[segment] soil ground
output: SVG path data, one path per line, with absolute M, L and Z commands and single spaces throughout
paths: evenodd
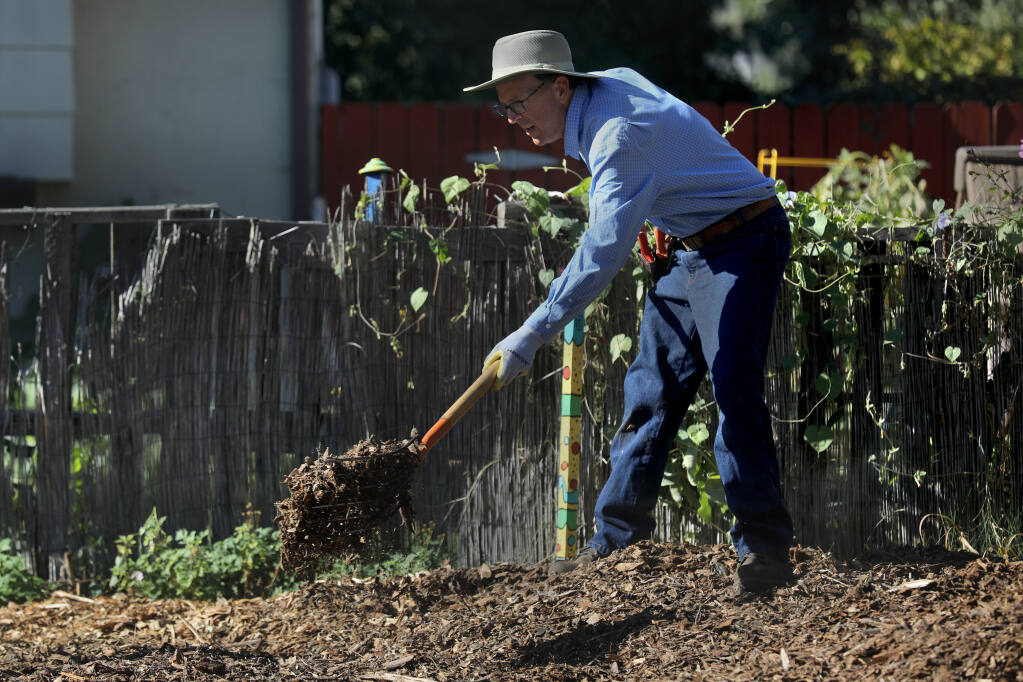
M 276 598 L 216 602 L 152 601 L 124 597 L 85 599 L 57 592 L 46 601 L 0 608 L 0 679 L 53 680 L 272 680 L 276 679 L 427 680 L 696 680 L 929 679 L 1018 680 L 1023 676 L 1023 563 L 936 551 L 907 550 L 898 554 L 842 562 L 816 549 L 793 549 L 797 582 L 764 598 L 735 597 L 730 583 L 735 561 L 729 547 L 641 543 L 567 575 L 548 577 L 545 566 L 502 564 L 465 569 L 443 568 L 404 578 L 319 582 Z

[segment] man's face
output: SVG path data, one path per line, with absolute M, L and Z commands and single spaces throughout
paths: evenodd
M 500 83 L 496 87 L 499 102 L 506 106 L 519 102 L 525 107 L 525 113 L 518 114 L 508 109 L 507 114 L 508 122 L 522 128 L 536 146 L 541 146 L 558 141 L 563 137 L 567 112 L 571 97 L 567 77 L 559 77 L 553 82 L 545 82 L 530 73 Z

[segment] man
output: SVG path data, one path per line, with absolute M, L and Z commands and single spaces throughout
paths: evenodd
M 590 73 L 575 72 L 567 40 L 556 31 L 529 31 L 500 38 L 494 45 L 492 79 L 465 91 L 497 88 L 497 110 L 540 146 L 564 139 L 564 154 L 582 159 L 591 173 L 589 226 L 563 273 L 552 282 L 547 300 L 489 354 L 483 366 L 500 362 L 496 388 L 527 371 L 538 348 L 554 339 L 608 284 L 625 263 L 646 219 L 669 237 L 671 251 L 646 299 L 637 355 L 625 378 L 625 417 L 611 445 L 611 473 L 595 505 L 597 532 L 575 560 L 552 563 L 552 572 L 566 572 L 652 535 L 653 511 L 672 441 L 704 375 L 709 372 L 720 418 L 714 451 L 729 508 L 737 519 L 730 536 L 740 559 L 735 582 L 740 590 L 763 592 L 792 579 L 788 553 L 794 531 L 783 501 L 770 417 L 763 397 L 764 367 L 777 291 L 790 248 L 789 222 L 777 201 L 773 182 L 760 173 L 693 109 L 626 67 Z

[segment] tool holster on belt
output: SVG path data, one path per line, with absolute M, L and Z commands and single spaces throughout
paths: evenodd
M 638 242 L 644 267 L 651 275 L 654 282 L 667 273 L 670 268 L 675 244 L 675 238 L 666 234 L 660 230 L 655 228 L 654 232 L 655 238 L 655 250 L 651 249 L 645 227 L 639 231 Z
M 686 251 L 696 251 L 702 249 L 711 242 L 731 233 L 735 233 L 748 226 L 751 221 L 778 204 L 777 197 L 773 195 L 740 208 L 693 235 L 679 238 L 668 235 L 655 228 L 655 237 L 656 251 L 652 251 L 648 239 L 645 226 L 639 231 L 638 242 L 645 266 L 652 275 L 655 282 L 670 270 L 672 257 L 676 249 L 682 249 Z

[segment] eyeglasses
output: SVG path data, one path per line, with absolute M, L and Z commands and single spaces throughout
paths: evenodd
M 524 98 L 505 104 L 498 103 L 491 105 L 494 112 L 499 116 L 503 118 L 509 118 L 509 113 L 520 116 L 526 113 L 526 101 L 550 81 L 542 81 L 537 87 Z

